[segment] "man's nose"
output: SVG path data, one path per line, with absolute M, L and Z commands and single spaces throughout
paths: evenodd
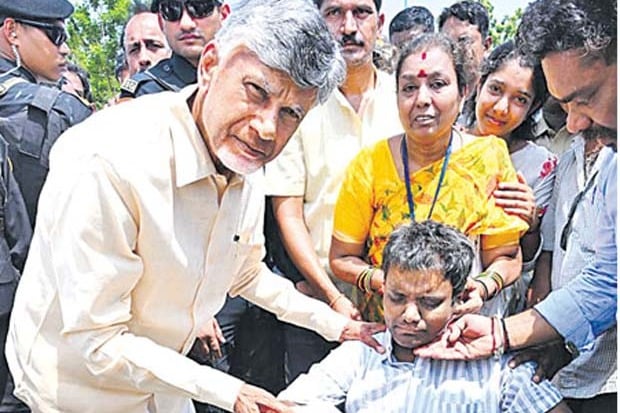
M 357 31 L 357 21 L 356 21 L 352 11 L 347 11 L 344 16 L 343 27 L 343 33 L 347 34 L 354 33 Z
M 270 141 L 275 140 L 277 129 L 279 114 L 279 109 L 275 107 L 268 107 L 263 109 L 260 113 L 255 116 L 252 122 L 252 127 L 258 134 L 261 140 Z
M 183 10 L 179 23 L 181 29 L 184 30 L 193 30 L 196 26 L 196 24 L 193 18 L 192 18 L 184 7 Z
M 67 43 L 65 42 L 59 46 L 59 53 L 60 53 L 65 56 L 69 56 L 71 52 L 71 50 Z
M 139 64 L 142 69 L 145 69 L 151 66 L 151 55 L 148 50 L 144 47 L 140 49 L 139 58 Z
M 568 113 L 566 123 L 567 130 L 571 133 L 576 133 L 587 129 L 591 127 L 593 123 L 591 118 L 577 109 L 576 109 L 574 104 L 567 104 Z

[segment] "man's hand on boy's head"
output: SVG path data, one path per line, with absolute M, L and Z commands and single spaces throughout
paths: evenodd
M 462 317 L 449 324 L 443 334 L 438 337 L 435 341 L 417 348 L 413 351 L 416 356 L 437 359 L 464 360 L 470 360 L 489 357 L 493 352 L 492 319 L 484 316 L 473 314 L 467 314 Z
M 362 322 L 360 321 L 350 320 L 345 326 L 339 339 L 340 342 L 351 340 L 359 340 L 381 354 L 385 353 L 385 349 L 373 336 L 377 333 L 384 331 L 386 328 L 384 324 L 378 323 Z

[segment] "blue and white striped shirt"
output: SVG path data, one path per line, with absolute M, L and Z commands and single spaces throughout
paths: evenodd
M 491 359 L 471 361 L 452 361 L 417 358 L 412 362 L 399 362 L 392 356 L 391 335 L 387 332 L 378 334 L 376 338 L 384 343 L 387 350 L 383 356 L 360 342 L 345 342 L 319 363 L 313 366 L 307 374 L 302 375 L 278 396 L 279 399 L 292 401 L 302 405 L 337 405 L 345 401 L 346 413 L 473 413 L 516 412 L 531 413 L 548 411 L 562 400 L 560 393 L 547 381 L 537 385 L 531 381 L 534 370 L 533 365 L 527 364 L 511 369 L 506 366 L 509 356 L 505 356 L 500 360 Z

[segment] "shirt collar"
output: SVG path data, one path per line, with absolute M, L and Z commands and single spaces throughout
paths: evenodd
M 197 68 L 192 65 L 189 61 L 180 55 L 173 53 L 171 59 L 171 63 L 175 70 L 175 74 L 183 81 L 183 84 L 187 85 L 192 84 L 197 82 Z
M 353 109 L 350 103 L 344 95 L 339 88 L 335 88 L 330 97 L 332 97 L 342 106 L 349 107 L 352 111 Z M 373 74 L 375 80 L 373 90 L 377 90 L 377 89 L 381 88 L 385 80 L 380 71 L 373 65 Z
M 383 354 L 379 355 L 382 363 L 387 364 L 405 363 L 396 359 L 393 353 L 394 349 L 393 344 L 392 337 L 389 329 L 386 329 L 382 337 L 382 344 L 386 350 Z
M 187 103 L 188 99 L 197 91 L 197 85 L 190 85 L 176 93 L 175 100 L 171 108 L 172 116 L 170 131 L 174 151 L 176 180 L 177 187 L 181 187 L 209 177 L 219 175 L 202 136 L 200 133 Z M 242 176 L 235 174 L 228 184 L 232 184 L 243 179 Z

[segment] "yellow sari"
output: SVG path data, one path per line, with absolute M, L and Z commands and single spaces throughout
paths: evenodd
M 481 237 L 481 248 L 485 250 L 502 246 L 518 244 L 521 233 L 527 229 L 527 224 L 519 218 L 506 214 L 502 208 L 496 206 L 492 193 L 498 182 L 517 181 L 516 175 L 504 141 L 495 137 L 479 137 L 453 152 L 449 160 L 445 177 L 430 219 L 453 226 L 472 238 Z M 400 225 L 409 221 L 409 214 L 405 184 L 399 176 L 386 139 L 373 146 L 363 149 L 349 165 L 336 203 L 334 215 L 334 237 L 343 242 L 354 243 L 366 243 L 368 263 L 379 268 L 382 261 L 382 251 L 391 232 Z M 411 174 L 411 186 L 415 203 L 416 221 L 426 220 L 433 200 L 444 158 Z M 383 321 L 383 311 L 380 297 L 376 294 L 365 294 L 355 289 L 353 298 L 367 321 Z

